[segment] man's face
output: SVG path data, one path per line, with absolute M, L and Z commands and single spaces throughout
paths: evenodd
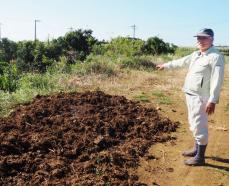
M 213 40 L 213 38 L 209 36 L 197 36 L 197 40 L 198 48 L 201 49 L 199 50 L 203 52 L 205 51 L 212 46 Z

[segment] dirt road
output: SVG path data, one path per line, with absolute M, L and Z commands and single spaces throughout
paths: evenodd
M 206 152 L 206 166 L 198 167 L 188 167 L 183 164 L 184 158 L 181 154 L 183 150 L 193 147 L 193 139 L 188 128 L 186 107 L 182 93 L 176 93 L 172 95 L 174 102 L 170 105 L 160 105 L 161 109 L 161 114 L 166 115 L 172 120 L 181 122 L 180 127 L 174 136 L 178 139 L 174 142 L 153 145 L 149 153 L 157 158 L 154 160 L 148 160 L 142 159 L 141 166 L 138 170 L 138 175 L 140 175 L 140 180 L 144 180 L 147 185 L 178 186 L 229 186 L 229 110 L 229 80 L 228 69 L 226 69 L 224 85 L 221 94 L 220 103 L 216 106 L 216 110 L 215 114 L 209 117 L 209 143 Z M 182 72 L 176 71 L 177 77 L 182 77 L 186 73 Z M 172 72 L 167 72 L 165 78 L 171 79 L 172 75 Z M 177 87 L 183 84 L 177 80 Z M 176 78 L 172 80 L 176 82 Z

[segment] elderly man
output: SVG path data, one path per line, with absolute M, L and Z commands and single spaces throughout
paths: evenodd
M 194 148 L 191 150 L 184 151 L 182 155 L 193 157 L 186 160 L 184 165 L 191 165 L 196 166 L 205 164 L 205 152 L 208 142 L 208 115 L 213 114 L 215 110 L 215 106 L 219 99 L 220 90 L 222 85 L 224 74 L 224 58 L 214 46 L 213 47 L 214 34 L 213 30 L 208 28 L 204 28 L 193 37 L 196 37 L 199 50 L 200 51 L 196 51 L 189 55 L 180 59 L 171 61 L 163 64 L 157 65 L 157 67 L 160 71 L 166 68 L 170 69 L 171 68 L 188 66 L 188 72 L 186 76 L 185 81 L 183 88 L 184 93 L 185 93 L 188 112 L 189 127 L 193 134 L 194 140 L 195 138 Z

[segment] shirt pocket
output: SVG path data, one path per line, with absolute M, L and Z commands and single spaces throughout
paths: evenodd
M 200 64 L 196 66 L 194 71 L 198 73 L 202 73 L 206 71 L 209 67 L 209 64 L 207 63 L 200 63 Z
M 193 74 L 189 74 L 186 78 L 185 83 L 186 87 L 190 90 L 197 92 L 202 88 L 203 82 L 203 76 L 201 75 Z

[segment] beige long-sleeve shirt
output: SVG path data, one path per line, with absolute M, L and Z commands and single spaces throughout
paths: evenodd
M 208 102 L 217 103 L 219 100 L 220 90 L 222 86 L 224 77 L 224 58 L 222 54 L 213 46 L 206 51 L 202 52 L 196 51 L 189 55 L 180 59 L 171 61 L 162 65 L 166 68 L 172 68 L 183 67 L 187 66 L 189 69 L 185 79 L 185 82 L 183 87 L 183 91 L 190 94 L 203 96 L 204 97 L 208 97 Z

